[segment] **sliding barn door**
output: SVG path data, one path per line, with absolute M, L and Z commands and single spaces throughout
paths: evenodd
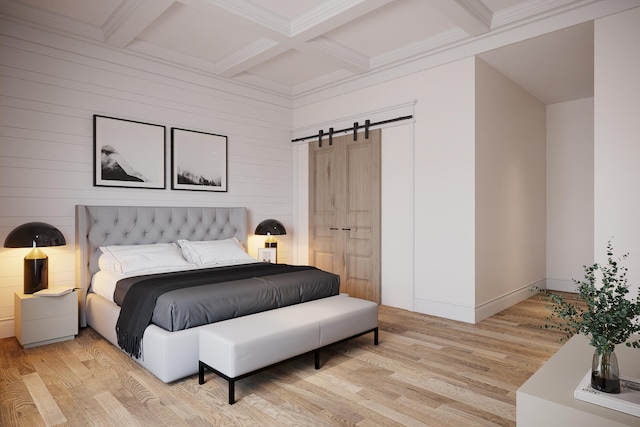
M 341 291 L 352 296 L 380 303 L 380 244 L 381 144 L 381 130 L 369 131 L 369 138 L 365 140 L 364 133 L 359 133 L 356 141 L 351 134 L 333 138 L 332 146 L 325 137 L 321 148 L 317 142 L 311 143 L 309 154 L 310 185 L 309 190 L 310 216 L 310 263 L 324 270 L 341 275 Z

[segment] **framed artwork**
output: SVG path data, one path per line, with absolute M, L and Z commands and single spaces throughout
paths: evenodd
M 258 248 L 258 261 L 265 262 L 276 263 L 277 259 L 277 255 L 276 248 Z
M 193 190 L 223 192 L 227 192 L 227 137 L 222 135 L 175 128 L 171 128 L 172 146 L 172 165 L 171 170 L 172 189 L 179 190 Z
M 94 115 L 94 186 L 146 188 L 151 189 L 166 189 L 166 137 L 165 126 L 109 117 Z

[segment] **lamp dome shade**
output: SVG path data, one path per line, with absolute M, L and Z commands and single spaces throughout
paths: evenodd
M 59 246 L 67 244 L 63 235 L 56 227 L 49 224 L 41 222 L 31 222 L 19 226 L 12 230 L 6 238 L 4 243 L 4 247 L 10 248 L 33 247 L 34 241 L 36 247 Z
M 286 235 L 286 230 L 284 226 L 280 221 L 273 219 L 268 219 L 263 221 L 256 227 L 255 234 L 258 235 L 265 235 L 269 234 L 274 235 Z

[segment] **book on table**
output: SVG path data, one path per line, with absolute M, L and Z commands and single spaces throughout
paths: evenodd
M 73 291 L 75 289 L 72 287 L 54 287 L 50 288 L 44 289 L 34 293 L 33 295 L 36 296 L 52 296 L 52 297 L 65 295 Z
M 580 400 L 595 404 L 632 415 L 640 417 L 640 380 L 632 378 L 624 377 L 620 378 L 621 386 L 621 392 L 616 394 L 602 392 L 595 389 L 591 386 L 591 370 L 589 370 L 577 387 L 574 392 L 574 397 Z

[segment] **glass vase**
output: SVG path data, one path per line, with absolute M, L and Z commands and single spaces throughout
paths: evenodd
M 592 362 L 591 385 L 595 390 L 597 390 L 608 393 L 620 393 L 620 383 L 619 370 L 617 358 L 614 350 L 609 353 L 604 352 L 600 355 L 596 349 Z

